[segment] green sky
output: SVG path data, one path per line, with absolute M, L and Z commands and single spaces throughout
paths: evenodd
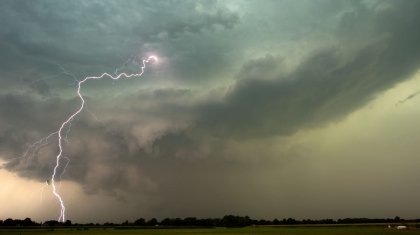
M 35 1 L 5 0 L 0 2 L 0 159 L 0 200 L 2 204 L 0 219 L 30 217 L 38 221 L 58 218 L 59 205 L 44 182 L 51 177 L 58 149 L 55 136 L 38 150 L 24 154 L 31 144 L 57 130 L 61 123 L 80 105 L 76 93 L 77 80 L 104 73 L 136 72 L 142 59 L 153 54 L 159 57 L 159 63 L 149 63 L 142 78 L 114 81 L 107 79 L 88 82 L 82 89 L 88 106 L 73 122 L 64 145 L 64 157 L 59 172 L 60 191 L 67 206 L 67 217 L 73 221 L 96 222 L 132 220 L 141 217 L 218 217 L 228 214 L 248 215 L 254 218 L 297 218 L 392 217 L 417 218 L 420 205 L 417 200 L 420 196 L 419 170 L 420 112 L 416 105 L 420 100 L 420 29 L 420 0 L 329 0 L 167 1 L 91 1 L 39 0 Z

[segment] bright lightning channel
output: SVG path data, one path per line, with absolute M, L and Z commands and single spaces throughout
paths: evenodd
M 154 62 L 158 62 L 158 58 L 155 56 L 150 56 L 146 59 L 142 59 L 142 65 L 139 73 L 129 74 L 125 73 L 121 73 L 114 75 L 114 76 L 108 73 L 104 73 L 99 76 L 89 76 L 77 82 L 77 94 L 81 101 L 80 107 L 63 122 L 58 130 L 58 131 L 51 133 L 48 137 L 41 140 L 42 143 L 47 139 L 56 134 L 58 135 L 58 143 L 59 151 L 56 157 L 56 163 L 50 180 L 53 190 L 53 194 L 58 200 L 60 204 L 60 215 L 58 219 L 59 222 L 65 222 L 65 212 L 66 210 L 64 202 L 56 187 L 55 182 L 57 171 L 60 165 L 60 159 L 63 158 L 63 153 L 62 138 L 63 140 L 62 132 L 66 126 L 69 128 L 73 119 L 82 111 L 85 106 L 86 101 L 81 93 L 81 85 L 90 80 L 98 80 L 104 77 L 108 77 L 114 80 L 119 80 L 120 78 L 124 78 L 141 77 L 145 70 L 146 64 L 153 60 Z M 68 160 L 66 167 L 70 159 L 66 159 Z

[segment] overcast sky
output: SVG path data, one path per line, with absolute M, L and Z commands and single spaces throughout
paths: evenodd
M 51 177 L 57 153 L 57 136 L 53 136 L 37 150 L 30 145 L 54 131 L 81 105 L 76 93 L 77 80 L 107 72 L 136 72 L 142 59 L 153 54 L 159 57 L 159 63 L 149 63 L 143 77 L 116 81 L 107 78 L 88 82 L 81 88 L 88 105 L 66 130 L 67 137 L 57 183 L 67 209 L 65 217 L 75 222 L 118 222 L 144 217 L 220 217 L 226 214 L 248 215 L 254 218 L 297 218 L 392 217 L 417 218 L 420 207 L 420 143 L 420 63 L 420 1 L 352 0 L 311 0 L 149 1 L 5 0 L 0 2 L 0 189 L 0 219 L 30 217 L 38 221 L 59 218 L 59 205 L 45 181 Z

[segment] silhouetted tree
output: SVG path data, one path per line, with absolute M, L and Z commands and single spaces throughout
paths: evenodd
M 242 227 L 251 224 L 252 222 L 247 215 L 247 217 L 236 216 L 232 215 L 227 215 L 223 217 L 221 221 L 221 225 L 225 227 Z
M 324 219 L 320 221 L 322 222 L 320 223 L 325 224 L 333 224 L 336 222 L 332 219 Z
M 37 224 L 34 222 L 29 218 L 25 218 L 21 223 L 22 226 L 33 226 Z
M 206 219 L 201 219 L 197 221 L 197 226 L 206 227 L 214 227 L 216 226 L 216 222 L 215 219 L 211 219 L 210 218 Z
M 184 219 L 183 222 L 183 226 L 197 226 L 197 219 L 194 217 L 188 217 Z
M 146 225 L 149 226 L 154 226 L 158 224 L 158 222 L 156 218 L 154 218 L 150 219 L 149 221 L 147 221 Z
M 157 219 L 153 218 L 147 221 L 142 218 L 138 219 L 133 223 L 131 223 L 127 220 L 120 224 L 108 223 L 104 223 L 105 226 L 125 225 L 148 226 L 154 226 L 158 225 L 167 226 L 212 227 L 222 226 L 227 227 L 240 227 L 254 225 L 278 225 L 282 224 L 286 225 L 305 224 L 333 224 L 340 223 L 344 224 L 367 223 L 377 223 L 408 222 L 420 222 L 420 219 L 405 220 L 397 216 L 394 218 L 379 219 L 359 218 L 347 218 L 335 220 L 331 219 L 311 220 L 312 219 L 297 220 L 290 218 L 281 220 L 276 219 L 272 220 L 254 220 L 247 216 L 225 215 L 222 219 L 218 218 L 197 219 L 196 217 L 187 217 L 183 219 L 179 218 L 165 218 L 159 223 Z M 0 226 L 16 227 L 17 226 L 34 226 L 41 225 L 28 218 L 23 219 L 25 220 L 7 218 L 5 221 L 0 220 Z M 51 220 L 43 223 L 44 225 L 51 226 L 101 226 L 98 223 L 74 224 L 68 219 L 64 224 L 55 220 Z
M 7 219 L 3 222 L 4 227 L 5 226 L 15 226 L 15 223 L 13 219 L 9 218 Z
M 177 217 L 177 218 L 171 220 L 172 225 L 175 226 L 185 226 L 184 221 L 183 219 Z
M 288 219 L 283 219 L 283 224 L 290 225 L 297 224 L 297 221 L 295 219 L 291 218 L 286 218 Z
M 65 220 L 67 221 L 63 224 L 66 226 L 71 226 L 72 224 L 73 223 L 69 220 Z
M 58 226 L 62 224 L 61 223 L 55 220 L 48 220 L 50 221 L 45 221 L 44 224 L 45 225 L 52 227 Z
M 137 226 L 145 226 L 146 224 L 146 223 L 145 219 L 141 218 L 138 219 L 133 223 Z
M 272 223 L 274 225 L 279 225 L 282 223 L 276 218 L 275 218 Z

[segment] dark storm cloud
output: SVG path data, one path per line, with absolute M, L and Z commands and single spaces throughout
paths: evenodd
M 81 183 L 88 193 L 108 192 L 120 199 L 124 199 L 120 191 L 136 192 L 153 191 L 155 187 L 153 181 L 146 176 L 141 174 L 144 158 L 157 156 L 161 159 L 168 159 L 173 149 L 180 159 L 187 158 L 181 148 L 176 149 L 176 144 L 189 144 L 178 138 L 172 138 L 167 150 L 165 144 L 152 150 L 147 148 L 155 139 L 167 132 L 179 128 L 175 125 L 186 126 L 182 123 L 186 118 L 180 112 L 184 107 L 177 108 L 176 100 L 182 99 L 190 93 L 187 89 L 158 89 L 138 97 L 142 100 L 147 100 L 143 104 L 148 107 L 146 114 L 143 107 L 131 103 L 121 106 L 120 101 L 112 104 L 112 100 L 103 101 L 110 107 L 103 107 L 106 112 L 99 117 L 105 121 L 98 121 L 88 112 L 84 112 L 74 120 L 65 145 L 65 157 L 70 156 L 71 162 L 66 170 L 65 178 Z M 10 171 L 17 172 L 20 176 L 41 181 L 50 177 L 57 151 L 56 134 L 47 141 L 43 141 L 46 145 L 38 149 L 30 148 L 30 144 L 44 137 L 58 128 L 58 121 L 67 118 L 71 110 L 75 110 L 79 102 L 78 98 L 67 101 L 56 98 L 39 98 L 30 94 L 0 95 L 0 103 L 4 108 L 0 111 L 1 123 L 0 141 L 1 145 L 0 152 L 6 161 L 3 167 Z M 85 97 L 89 105 L 94 106 L 99 101 L 89 97 Z M 159 107 L 149 106 L 150 101 L 157 102 Z M 61 166 L 67 165 L 67 159 L 63 158 Z M 132 102 L 132 97 L 126 102 Z M 59 168 L 60 175 L 63 168 Z M 22 154 L 29 150 L 27 155 Z M 146 128 L 143 123 L 148 123 Z M 120 116 L 114 114 L 119 112 Z
M 340 24 L 345 26 L 339 28 L 344 31 L 345 36 L 365 34 L 368 45 L 364 45 L 349 53 L 346 49 L 346 43 L 351 44 L 350 40 L 345 38 L 337 45 L 315 52 L 300 64 L 293 73 L 285 76 L 280 75 L 275 79 L 267 80 L 265 76 L 269 75 L 274 68 L 272 57 L 264 58 L 251 64 L 247 64 L 242 73 L 247 78 L 236 83 L 222 102 L 208 104 L 200 107 L 199 128 L 208 128 L 209 132 L 223 136 L 252 137 L 270 135 L 286 135 L 291 134 L 302 128 L 318 126 L 339 119 L 369 101 L 380 92 L 407 78 L 420 67 L 420 32 L 417 28 L 416 22 L 420 21 L 417 11 L 420 7 L 420 3 L 416 1 L 408 1 L 403 3 L 396 3 L 388 9 L 374 13 L 362 8 L 343 17 Z M 358 28 L 362 24 L 368 24 L 368 30 Z M 258 71 L 253 73 L 248 72 L 251 70 Z
M 20 93 L 15 94 L 4 94 L 0 95 L 0 129 L 0 152 L 6 161 L 5 168 L 9 170 L 17 172 L 24 177 L 40 179 L 43 182 L 49 173 L 52 166 L 48 158 L 55 154 L 56 148 L 50 148 L 33 151 L 29 147 L 29 145 L 47 135 L 47 133 L 53 132 L 50 124 L 65 118 L 67 111 L 68 104 L 71 108 L 76 106 L 76 100 L 65 101 L 57 97 L 51 98 L 41 98 L 32 92 Z M 55 139 L 50 139 L 50 143 L 56 143 Z M 25 156 L 26 151 L 29 150 L 29 155 Z
M 88 112 L 83 112 L 74 122 L 64 149 L 71 161 L 63 178 L 80 183 L 87 193 L 107 192 L 120 199 L 124 199 L 124 192 L 151 194 L 162 202 L 162 210 L 175 216 L 182 206 L 186 207 L 192 201 L 199 209 L 190 211 L 199 215 L 208 211 L 220 211 L 216 204 L 229 205 L 241 191 L 254 201 L 254 194 L 246 192 L 250 185 L 255 188 L 263 181 L 253 179 L 271 163 L 254 166 L 238 167 L 245 156 L 226 149 L 230 143 L 277 136 L 288 136 L 298 131 L 322 126 L 342 118 L 366 104 L 381 92 L 406 79 L 418 69 L 420 64 L 420 32 L 418 28 L 420 3 L 416 1 L 371 1 L 366 5 L 361 1 L 255 2 L 256 11 L 241 15 L 241 7 L 236 13 L 219 1 L 2 1 L 0 5 L 0 20 L 5 26 L 0 29 L 0 73 L 2 85 L 0 89 L 0 155 L 23 153 L 28 145 L 52 131 L 76 108 L 79 101 L 74 94 L 74 77 L 64 74 L 59 65 L 75 73 L 76 77 L 101 71 L 112 71 L 132 55 L 151 52 L 160 54 L 168 60 L 155 83 L 169 83 L 162 86 L 152 86 L 146 81 L 125 81 L 127 85 L 111 84 L 87 85 L 86 94 Z M 33 157 L 9 161 L 3 167 L 25 177 L 44 181 L 50 174 L 57 151 L 53 138 L 49 145 L 42 149 Z M 285 50 L 290 44 L 298 48 L 317 39 L 315 33 L 325 34 L 331 41 L 313 43 L 317 49 L 310 51 L 298 50 L 297 65 L 284 71 L 292 57 L 285 56 L 277 46 L 287 39 Z M 200 199 L 212 196 L 210 205 L 200 205 Z M 304 5 L 310 5 L 308 12 L 297 14 Z M 250 59 L 238 57 L 260 51 Z M 277 10 L 283 12 L 293 19 L 288 21 Z M 253 158 L 264 158 L 264 152 Z
M 42 137 L 54 130 L 51 124 L 64 119 L 75 106 L 77 99 L 69 100 L 63 97 L 64 88 L 71 90 L 73 98 L 74 78 L 79 78 L 87 73 L 96 73 L 117 66 L 127 58 L 141 52 L 146 48 L 152 49 L 156 48 L 163 52 L 176 66 L 172 68 L 171 73 L 177 73 L 181 79 L 185 79 L 184 65 L 196 60 L 184 55 L 191 54 L 204 58 L 207 51 L 203 49 L 200 54 L 197 48 L 180 47 L 192 40 L 196 40 L 202 34 L 232 29 L 239 21 L 239 17 L 221 4 L 202 1 L 126 1 L 122 2 L 110 1 L 42 1 L 38 2 L 16 1 L 2 1 L 0 9 L 0 19 L 3 25 L 0 31 L 2 52 L 0 58 L 2 86 L 0 90 L 1 115 L 2 153 L 13 153 L 17 155 L 24 152 L 29 143 Z M 92 124 L 82 118 L 77 125 L 90 129 L 85 135 L 98 141 L 81 142 L 76 146 L 68 146 L 68 150 L 73 160 L 68 178 L 91 185 L 89 191 L 94 191 L 104 187 L 108 190 L 126 185 L 127 177 L 120 176 L 114 183 L 96 183 L 88 174 L 93 165 L 101 162 L 105 165 L 124 165 L 120 157 L 134 155 L 129 152 L 130 144 L 141 150 L 145 143 L 137 143 L 138 136 L 133 136 L 130 129 L 137 123 L 131 119 L 124 121 L 112 118 L 108 123 L 116 127 L 110 134 L 104 126 Z M 39 153 L 45 158 L 18 159 L 9 162 L 4 166 L 9 170 L 18 172 L 22 176 L 44 180 L 51 168 L 51 160 L 55 155 L 55 147 L 50 146 Z M 172 120 L 183 107 L 176 108 L 174 96 L 185 96 L 188 90 L 170 89 L 157 89 L 153 94 L 137 97 L 148 100 L 144 104 L 161 101 L 159 106 L 166 106 L 165 110 L 155 111 L 149 109 L 148 120 L 153 119 L 153 115 L 171 116 Z M 189 76 L 196 77 L 201 68 L 216 69 L 212 62 L 201 58 L 202 62 L 196 63 L 196 73 L 188 72 Z M 204 44 L 196 43 L 198 48 L 207 45 L 208 51 L 218 47 L 216 43 L 211 49 L 212 40 L 202 40 Z M 130 116 L 134 113 L 145 111 L 137 108 L 127 110 L 122 107 L 121 112 Z M 151 135 L 159 135 L 161 127 L 157 124 Z M 94 158 L 103 155 L 117 156 L 115 159 Z M 76 77 L 63 73 L 63 67 L 74 73 Z M 108 104 L 121 107 L 118 103 L 108 100 Z M 83 128 L 77 127 L 73 131 L 83 133 Z M 216 52 L 214 61 L 220 58 Z M 120 175 L 119 171 L 115 170 L 115 176 Z M 135 107 L 139 104 L 129 104 Z
M 419 67 L 419 47 L 416 42 L 420 40 L 420 35 L 415 24 L 419 18 L 414 9 L 419 9 L 419 3 L 415 2 L 391 3 L 390 8 L 377 10 L 360 5 L 342 15 L 338 22 L 338 31 L 335 33 L 339 43 L 312 52 L 291 74 L 284 74 L 277 70 L 285 59 L 269 55 L 261 59 L 254 59 L 244 65 L 235 84 L 231 87 L 225 97 L 217 102 L 182 105 L 185 100 L 195 96 L 192 91 L 172 89 L 159 89 L 148 95 L 140 97 L 136 104 L 132 104 L 132 98 L 127 98 L 124 106 L 117 107 L 119 102 L 113 101 L 107 105 L 114 105 L 114 114 L 119 113 L 129 116 L 124 121 L 117 118 L 108 120 L 111 125 L 117 127 L 113 133 L 108 135 L 102 131 L 93 129 L 84 136 L 90 136 L 98 141 L 98 145 L 111 147 L 115 156 L 141 155 L 161 156 L 164 160 L 168 156 L 190 156 L 179 159 L 190 159 L 196 157 L 214 155 L 225 137 L 246 138 L 279 135 L 289 135 L 300 129 L 322 125 L 340 118 L 369 101 L 379 92 L 406 78 Z M 199 33 L 219 24 L 231 29 L 236 18 L 217 8 L 205 13 L 196 13 L 178 18 L 170 12 L 171 4 L 157 3 L 159 7 L 142 6 L 137 21 L 149 20 L 150 25 L 153 17 L 139 16 L 156 8 L 168 13 L 157 22 L 156 32 L 152 32 L 145 23 L 147 35 L 157 35 L 165 31 L 169 32 L 167 39 L 178 37 L 183 33 Z M 2 97 L 4 123 L 13 123 L 17 126 L 29 128 L 29 124 L 22 125 L 29 116 L 36 121 L 47 120 L 62 120 L 66 113 L 65 109 L 44 101 L 42 107 L 29 97 L 24 98 L 7 95 Z M 151 125 L 153 117 L 160 117 L 165 124 L 152 131 L 150 142 L 142 142 L 138 140 L 147 136 L 132 134 L 132 127 L 139 123 L 131 118 L 145 117 L 142 121 Z M 32 8 L 26 5 L 36 3 L 12 2 L 13 10 L 21 9 L 34 18 L 36 23 L 41 25 L 45 17 L 58 18 L 64 20 L 62 16 L 55 12 L 45 16 L 40 14 L 56 5 Z M 114 6 L 98 3 L 99 13 L 94 11 L 91 21 L 98 25 L 96 17 L 103 18 L 112 7 L 118 10 L 125 9 Z M 81 144 L 70 155 L 95 155 L 87 145 Z M 60 35 L 70 33 L 59 27 L 62 21 L 52 23 L 47 29 L 53 29 Z M 70 30 L 81 30 L 76 25 L 83 27 L 77 18 L 69 18 Z M 32 87 L 42 94 L 47 94 L 49 90 L 42 82 Z M 175 6 L 190 10 L 194 4 L 188 2 Z M 181 123 L 186 120 L 186 124 L 174 128 L 168 122 L 179 119 L 174 123 Z M 34 39 L 29 39 L 28 47 L 38 47 Z M 351 42 L 351 35 L 364 39 L 360 42 Z M 74 170 L 76 176 L 82 181 L 85 174 Z M 89 158 L 75 157 L 74 165 Z M 109 30 L 98 26 L 93 28 L 99 32 Z M 127 30 L 135 26 L 121 28 L 114 25 L 117 30 Z M 79 3 L 72 2 L 68 7 L 75 8 Z M 186 18 L 199 18 L 199 21 L 187 21 Z M 145 104 L 149 110 L 143 110 L 139 104 Z M 19 118 L 9 122 L 13 117 L 19 117 L 23 120 L 17 124 Z M 19 44 L 25 37 L 17 35 Z M 116 19 L 108 19 L 110 24 L 115 24 Z M 22 50 L 27 50 L 23 45 L 15 45 Z M 353 46 L 351 50 L 346 47 L 347 43 Z M 86 48 L 81 45 L 76 51 Z M 147 144 L 152 148 L 146 151 Z M 83 167 L 91 164 L 78 164 Z M 75 127 L 74 131 L 84 129 Z M 38 126 L 47 126 L 44 122 Z M 195 61 L 198 56 L 191 56 Z M 10 133 L 10 128 L 3 133 Z M 87 9 L 94 3 L 89 3 Z M 98 138 L 102 135 L 109 137 Z
M 220 4 L 203 1 L 168 1 L 162 2 L 150 1 L 125 1 L 121 2 L 111 1 L 41 1 L 37 2 L 25 1 L 2 1 L 0 11 L 0 19 L 3 25 L 0 34 L 2 38 L 0 46 L 4 51 L 0 57 L 3 72 L 9 71 L 9 65 L 23 68 L 29 64 L 34 68 L 43 63 L 57 63 L 76 71 L 78 75 L 89 73 L 97 73 L 101 70 L 112 68 L 121 63 L 127 58 L 142 53 L 144 49 L 161 51 L 179 66 L 193 61 L 179 55 L 181 51 L 180 44 L 175 41 L 182 37 L 193 37 L 198 34 L 226 29 L 232 29 L 238 22 L 238 17 Z M 181 54 L 187 55 L 192 53 L 196 56 L 205 57 L 205 54 L 197 52 L 199 48 L 211 47 L 210 42 L 192 43 L 189 48 L 183 48 Z M 183 74 L 183 70 L 174 67 L 172 72 Z M 183 38 L 183 45 L 188 39 Z M 198 45 L 194 48 L 190 47 L 194 44 Z M 200 68 L 206 68 L 205 64 Z

